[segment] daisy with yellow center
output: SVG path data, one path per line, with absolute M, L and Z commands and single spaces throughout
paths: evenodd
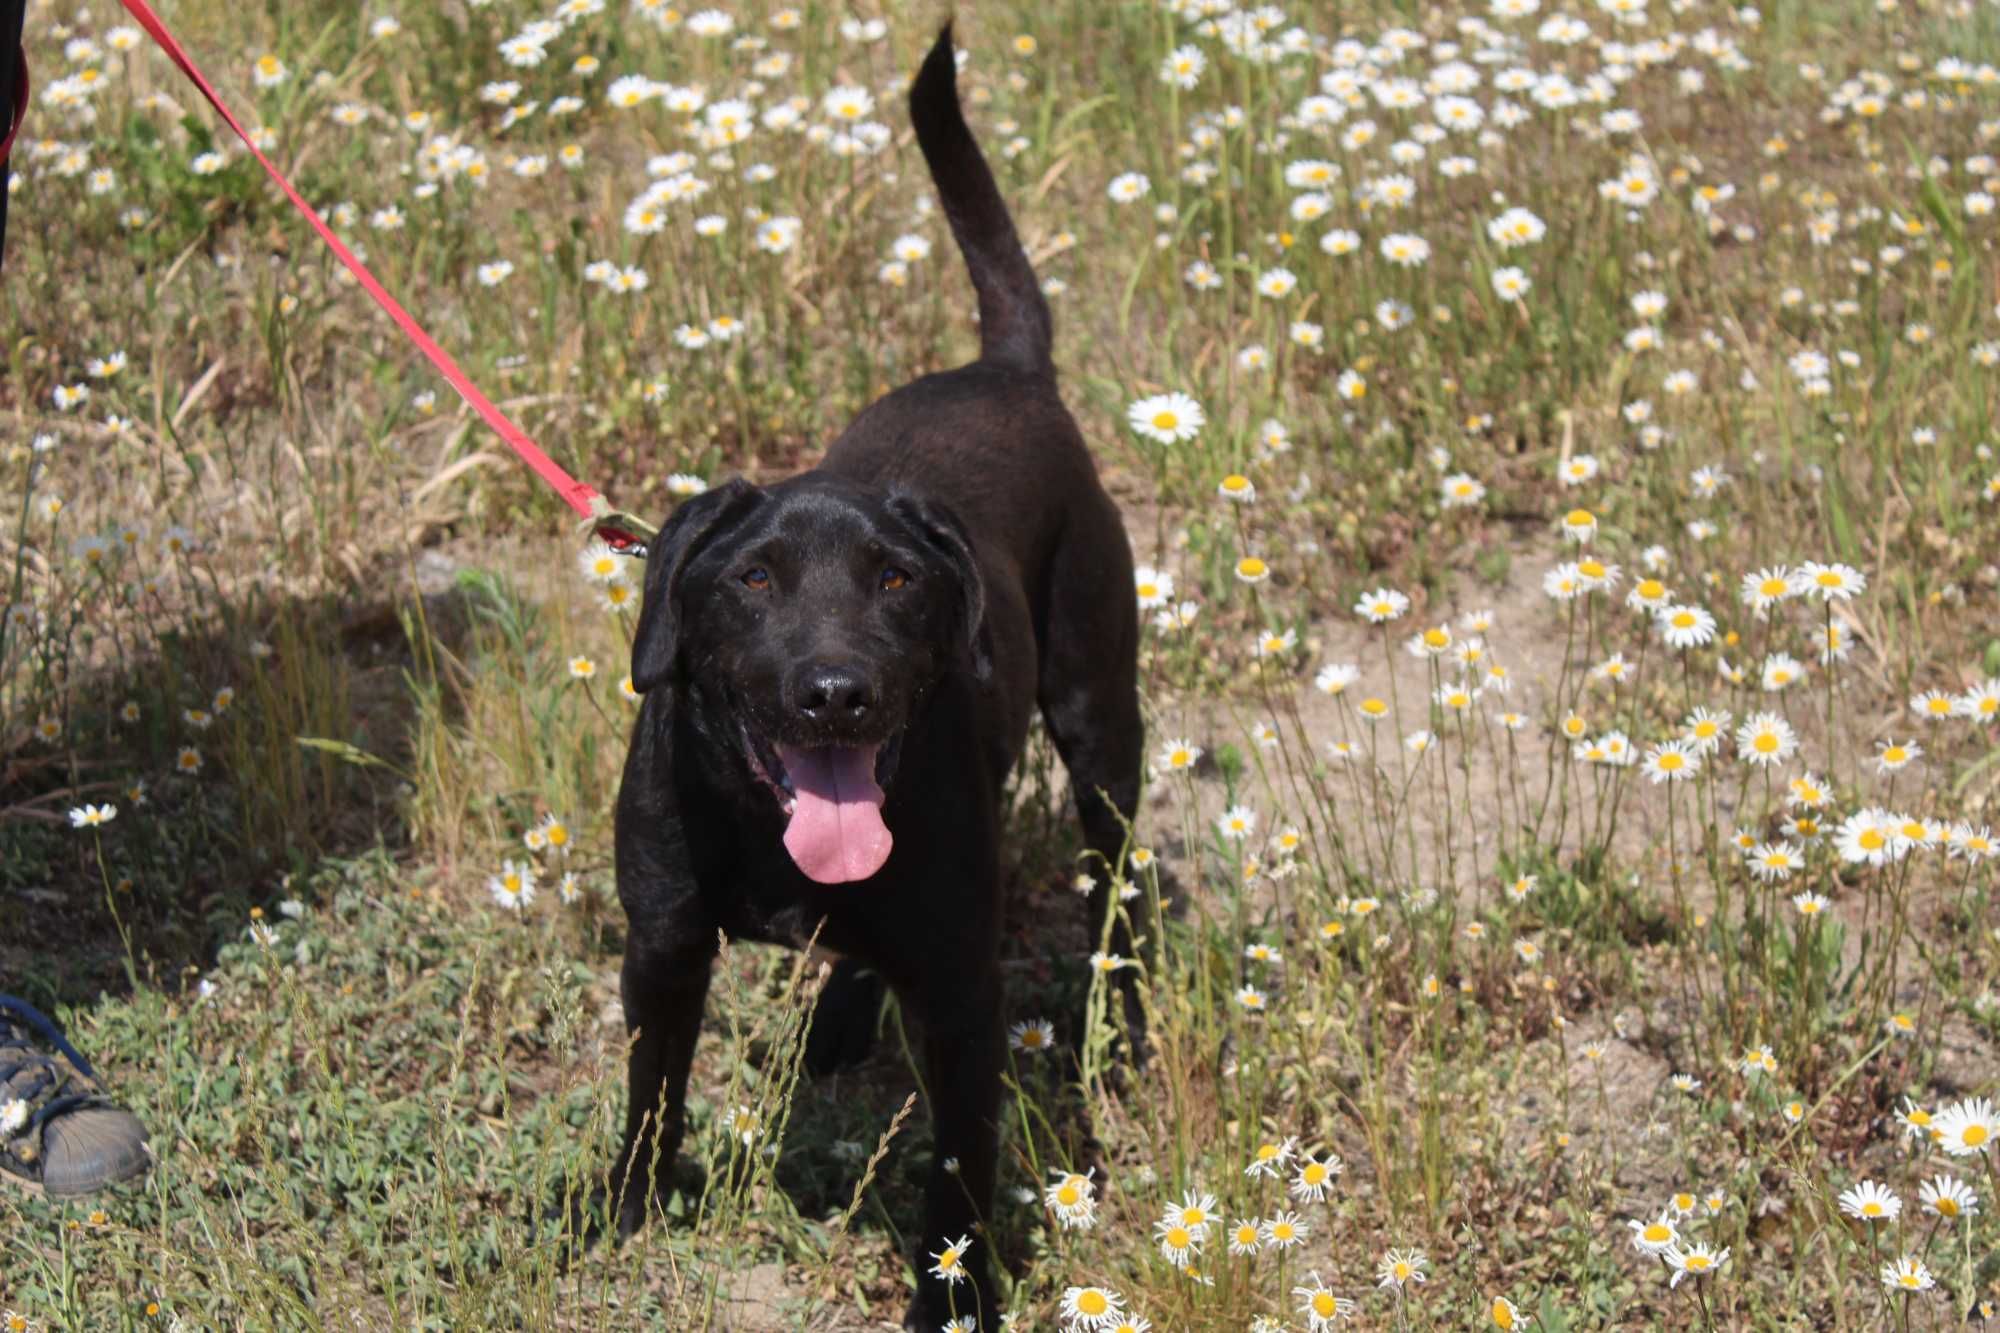
M 1386 1253 L 1377 1271 L 1378 1285 L 1385 1289 L 1393 1288 L 1399 1292 L 1410 1283 L 1424 1283 L 1428 1279 L 1424 1269 L 1427 1259 L 1421 1250 L 1391 1250 Z
M 1315 1330 L 1331 1329 L 1337 1320 L 1351 1319 L 1356 1308 L 1354 1301 L 1336 1295 L 1318 1279 L 1317 1271 L 1307 1274 L 1308 1285 L 1293 1288 L 1293 1295 L 1302 1301 L 1298 1311 L 1307 1317 L 1311 1328 Z
M 1977 1194 L 1962 1182 L 1942 1173 L 1933 1179 L 1922 1183 L 1919 1193 L 1924 1210 L 1945 1221 L 1953 1221 L 1976 1214 L 1980 1205 Z
M 1127 409 L 1127 423 L 1133 431 L 1163 444 L 1184 442 L 1194 438 L 1205 423 L 1205 414 L 1199 403 L 1187 394 L 1172 392 L 1134 401 Z
M 1052 1025 L 1046 1018 L 1016 1022 L 1009 1030 L 1009 1044 L 1015 1050 L 1027 1053 L 1042 1053 L 1054 1047 L 1055 1033 Z
M 1668 1265 L 1673 1269 L 1669 1287 L 1676 1287 L 1683 1278 L 1693 1277 L 1697 1279 L 1715 1274 L 1731 1256 L 1728 1247 L 1718 1251 L 1703 1241 L 1685 1249 L 1676 1249 L 1667 1256 Z
M 1878 745 L 1875 763 L 1879 772 L 1886 773 L 1898 770 L 1923 755 L 1923 749 L 1915 743 L 1884 742 Z
M 1155 1234 L 1163 1257 L 1178 1268 L 1186 1268 L 1198 1251 L 1199 1239 L 1190 1229 L 1170 1221 L 1163 1221 L 1155 1227 Z
M 1117 1293 L 1098 1286 L 1079 1286 L 1066 1289 L 1061 1305 L 1061 1314 L 1065 1320 L 1088 1327 L 1098 1327 L 1122 1317 L 1121 1299 Z
M 1801 567 L 1801 575 L 1806 588 L 1828 602 L 1848 599 L 1866 590 L 1867 580 L 1861 572 L 1844 564 L 1822 564 L 1810 562 Z
M 535 874 L 531 865 L 508 860 L 503 862 L 502 871 L 489 879 L 487 887 L 496 904 L 506 910 L 519 912 L 534 899 L 536 887 Z
M 1262 1224 L 1262 1237 L 1268 1245 L 1283 1250 L 1302 1243 L 1307 1238 L 1308 1230 L 1298 1214 L 1281 1210 Z
M 1901 1200 L 1889 1188 L 1871 1180 L 1864 1180 L 1840 1194 L 1838 1201 L 1842 1211 L 1855 1218 L 1871 1222 L 1895 1220 L 1902 1210 Z
M 1909 1292 L 1918 1292 L 1928 1290 L 1936 1284 L 1934 1276 L 1922 1260 L 1916 1256 L 1904 1255 L 1893 1264 L 1883 1265 L 1880 1271 L 1881 1280 L 1889 1289 Z
M 1666 1254 L 1678 1244 L 1678 1232 L 1669 1216 L 1664 1213 L 1651 1221 L 1629 1220 L 1628 1225 L 1632 1232 L 1632 1244 L 1641 1254 L 1654 1257 Z
M 1327 1191 L 1344 1168 L 1344 1163 L 1336 1156 L 1329 1154 L 1323 1161 L 1308 1154 L 1303 1157 L 1290 1187 L 1292 1195 L 1302 1201 L 1323 1202 Z
M 1670 605 L 1671 592 L 1665 583 L 1656 578 L 1649 577 L 1637 581 L 1627 596 L 1627 605 L 1635 610 L 1657 613 Z
M 972 1242 L 968 1235 L 947 1243 L 941 1251 L 931 1254 L 935 1262 L 929 1271 L 934 1275 L 953 1285 L 965 1280 L 967 1275 L 962 1261 Z
M 1618 566 L 1608 564 L 1593 557 L 1586 556 L 1578 561 L 1576 565 L 1577 572 L 1586 588 L 1594 589 L 1611 586 L 1617 581 L 1619 573 Z
M 1938 1144 L 1951 1156 L 1965 1156 L 1988 1151 L 2000 1135 L 2000 1117 L 1996 1117 L 1993 1102 L 1984 1098 L 1970 1098 L 1943 1109 L 1933 1120 Z

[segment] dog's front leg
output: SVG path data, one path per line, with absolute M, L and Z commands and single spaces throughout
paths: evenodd
M 649 947 L 635 935 L 628 943 L 620 982 L 630 1047 L 628 1110 L 624 1143 L 608 1180 L 621 1240 L 644 1224 L 650 1207 L 664 1192 L 684 1135 L 686 1090 L 709 983 L 716 938 L 710 933 L 705 940 L 682 938 L 675 947 Z
M 1004 1051 L 999 974 L 992 960 L 983 960 L 972 973 L 937 978 L 923 1004 L 925 1074 L 932 1103 L 936 1153 L 927 1190 L 925 1228 L 917 1247 L 918 1291 L 905 1321 L 908 1328 L 936 1329 L 957 1315 L 973 1314 L 980 1329 L 997 1329 L 999 1311 L 992 1284 L 991 1234 L 984 1224 L 992 1214 L 998 1154 L 998 1116 Z M 937 1277 L 937 1254 L 968 1236 L 973 1243 L 960 1262 L 963 1281 Z

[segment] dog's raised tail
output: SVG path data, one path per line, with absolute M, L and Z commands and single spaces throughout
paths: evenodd
M 1033 373 L 1053 376 L 1051 316 L 1040 287 L 991 172 L 963 116 L 958 99 L 951 25 L 946 23 L 910 90 L 910 108 L 916 135 L 937 188 L 942 207 L 966 263 L 977 294 L 982 360 Z

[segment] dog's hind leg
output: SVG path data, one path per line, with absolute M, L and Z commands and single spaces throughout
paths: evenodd
M 1092 863 L 1086 869 L 1097 882 L 1090 899 L 1094 949 L 1107 920 L 1111 920 L 1109 951 L 1131 959 L 1135 955 L 1133 925 L 1143 921 L 1144 897 L 1133 898 L 1117 916 L 1112 881 L 1131 877 L 1122 860 L 1138 801 L 1144 740 L 1137 685 L 1137 612 L 1130 554 L 1114 508 L 1103 498 L 1103 513 L 1071 527 L 1053 562 L 1040 670 L 1039 702 L 1044 720 L 1069 777 Z M 1143 1056 L 1143 1015 L 1137 1002 L 1136 979 L 1129 971 L 1121 978 L 1137 1056 Z
M 815 1079 L 863 1063 L 873 1046 L 887 988 L 880 974 L 847 957 L 836 960 L 815 1006 L 805 1048 L 804 1066 Z

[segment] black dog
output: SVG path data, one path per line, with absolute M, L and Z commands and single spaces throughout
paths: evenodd
M 718 935 L 798 945 L 810 938 L 883 976 L 920 1023 L 937 1140 L 910 1321 L 935 1330 L 953 1310 L 996 1324 L 983 1238 L 967 1258 L 971 1281 L 948 1291 L 920 1255 L 979 1231 L 993 1203 L 1002 1048 L 997 842 L 1002 788 L 1038 706 L 1070 775 L 1100 886 L 1093 904 L 1099 919 L 1137 796 L 1143 743 L 1135 677 L 1137 622 L 1131 557 L 1118 514 L 1056 389 L 1049 312 L 998 190 L 959 109 L 949 25 L 927 57 L 909 97 L 916 134 L 977 293 L 982 348 L 977 362 L 906 385 L 866 408 L 811 471 L 764 489 L 736 479 L 679 507 L 652 546 L 633 654 L 633 684 L 646 695 L 631 742 L 616 817 L 618 890 L 630 923 L 621 987 L 632 1044 L 626 1140 L 613 1174 L 621 1236 L 641 1224 L 677 1153 L 684 1131 L 684 1096 Z

